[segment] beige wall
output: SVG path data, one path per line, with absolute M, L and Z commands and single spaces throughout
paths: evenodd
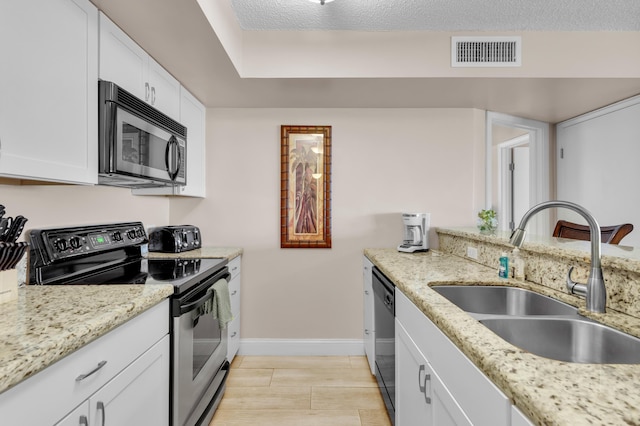
M 432 226 L 458 226 L 475 224 L 475 211 L 482 207 L 484 196 L 484 111 L 468 109 L 209 109 L 207 125 L 207 199 L 179 199 L 171 201 L 171 222 L 195 223 L 201 228 L 205 245 L 215 246 L 239 246 L 244 248 L 242 280 L 242 338 L 360 338 L 362 333 L 362 292 L 361 257 L 365 247 L 395 247 L 402 238 L 401 211 L 430 211 Z M 279 235 L 280 213 L 280 125 L 331 125 L 333 133 L 332 213 L 333 249 L 280 249 Z M 436 244 L 435 232 L 431 231 L 431 243 Z
M 25 228 L 29 229 L 45 227 L 128 221 L 143 221 L 145 226 L 169 223 L 169 199 L 162 197 L 146 197 L 132 196 L 129 189 L 98 186 L 57 185 L 22 185 L 0 184 L 0 203 L 6 206 L 6 215 L 11 216 L 23 215 L 29 219 Z
M 431 213 L 432 227 L 474 225 L 476 211 L 482 207 L 484 196 L 484 111 L 468 109 L 209 109 L 207 127 L 207 199 L 132 196 L 127 189 L 104 187 L 52 185 L 0 185 L 0 200 L 11 216 L 21 214 L 29 218 L 27 228 L 119 221 L 140 220 L 146 225 L 191 223 L 200 226 L 206 246 L 240 246 L 246 251 L 243 257 L 242 330 L 243 338 L 301 338 L 356 339 L 362 336 L 362 294 L 361 259 L 364 247 L 394 247 L 402 238 L 401 211 L 425 211 Z M 332 125 L 333 135 L 332 211 L 333 249 L 279 249 L 280 129 L 281 124 Z M 430 242 L 435 246 L 438 240 L 432 230 Z

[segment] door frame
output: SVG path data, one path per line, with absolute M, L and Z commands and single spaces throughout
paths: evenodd
M 530 205 L 533 206 L 549 200 L 550 194 L 549 139 L 550 127 L 548 123 L 491 111 L 486 111 L 485 140 L 485 209 L 492 209 L 492 157 L 493 125 L 498 125 L 526 130 L 529 134 L 530 154 L 530 177 L 529 181 L 530 189 Z M 550 229 L 550 217 L 547 209 L 534 217 L 528 228 L 531 233 L 541 235 L 549 235 Z

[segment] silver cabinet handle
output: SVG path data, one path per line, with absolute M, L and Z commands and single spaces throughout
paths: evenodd
M 369 291 L 367 290 L 364 291 L 365 295 L 369 295 Z
M 151 90 L 151 104 L 154 105 L 155 105 L 156 96 L 155 95 L 155 87 L 152 87 Z
M 425 400 L 426 404 L 431 404 L 431 399 L 427 394 L 426 390 L 427 382 L 431 380 L 430 374 L 426 374 L 425 377 L 424 382 L 424 386 L 425 392 L 424 390 Z
M 235 266 L 232 268 L 232 272 L 236 271 L 238 268 L 239 267 Z
M 418 375 L 418 381 L 419 389 L 421 393 L 425 393 L 426 391 L 426 381 L 423 387 L 423 380 L 421 379 L 421 375 L 424 371 L 425 373 L 425 365 L 421 365 L 419 366 Z
M 81 415 L 79 419 L 79 426 L 88 426 L 88 420 L 86 416 L 82 415 Z
M 366 335 L 369 335 L 370 333 L 368 329 L 365 329 L 364 332 Z
M 103 360 L 104 361 L 99 362 L 97 366 L 92 370 L 88 373 L 79 375 L 74 381 L 79 382 L 83 380 L 97 372 L 99 370 L 106 365 L 107 361 Z
M 231 296 L 233 296 L 237 294 L 237 290 L 234 290 L 231 294 Z
M 105 426 L 106 418 L 105 407 L 103 402 L 102 401 L 98 401 L 97 404 L 97 410 L 100 411 L 101 411 L 101 417 L 102 421 L 101 426 Z
M 237 335 L 237 332 L 234 331 L 230 337 L 233 338 Z

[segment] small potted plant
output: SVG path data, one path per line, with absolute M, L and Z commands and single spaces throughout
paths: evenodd
M 492 234 L 496 231 L 498 223 L 497 219 L 497 215 L 494 209 L 485 209 L 478 212 L 478 227 L 481 233 L 486 234 Z

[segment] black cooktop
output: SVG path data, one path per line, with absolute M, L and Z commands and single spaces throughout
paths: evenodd
M 110 266 L 96 265 L 92 269 L 92 259 L 88 258 L 80 264 L 68 265 L 68 270 L 54 278 L 42 283 L 49 285 L 62 285 L 143 284 L 147 285 L 160 284 L 171 284 L 177 289 L 183 287 L 194 278 L 208 276 L 220 269 L 227 263 L 226 259 L 197 258 L 193 259 L 175 258 L 152 259 L 140 258 L 118 263 Z M 74 273 L 74 268 L 78 268 L 78 273 Z M 93 270 L 89 273 L 82 271 Z

